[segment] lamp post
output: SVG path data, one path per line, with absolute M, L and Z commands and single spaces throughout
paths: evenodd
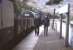
M 54 29 L 54 24 L 55 12 L 55 8 L 54 10 L 54 14 L 53 18 L 52 29 Z
M 60 19 L 60 40 L 62 37 L 62 16 L 64 15 L 60 14 L 61 18 Z
M 70 14 L 69 16 L 70 12 L 70 4 L 68 4 L 68 9 L 67 18 L 66 29 L 66 33 L 65 44 L 66 47 L 69 47 L 69 41 L 68 43 L 69 37 L 69 22 Z

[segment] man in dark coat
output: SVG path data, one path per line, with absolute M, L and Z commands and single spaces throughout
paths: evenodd
M 49 24 L 50 20 L 49 22 L 49 17 L 47 16 L 45 16 L 44 23 L 44 36 L 47 36 L 48 34 L 48 27 L 50 23 Z
M 34 19 L 35 31 L 35 35 L 39 36 L 37 35 L 39 35 L 39 31 L 40 19 L 38 18 L 36 19 Z

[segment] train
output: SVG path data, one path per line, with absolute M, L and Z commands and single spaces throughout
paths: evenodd
M 39 26 L 42 25 L 44 18 L 44 16 L 40 14 L 42 12 L 38 12 L 28 11 L 24 11 L 21 15 L 17 17 L 17 22 L 15 23 L 19 22 L 18 23 L 16 27 L 18 28 L 16 29 L 18 33 L 25 32 L 23 31 L 27 32 L 33 28 L 37 27 L 36 26 L 35 23 L 39 24 Z
M 12 48 L 12 46 L 18 43 L 18 42 L 29 34 L 30 34 L 31 30 L 32 32 L 34 28 L 35 30 L 35 27 L 38 27 L 33 23 L 38 22 L 36 23 L 40 25 L 38 26 L 42 25 L 43 21 L 44 18 L 41 17 L 44 17 L 42 13 L 42 15 L 38 12 L 28 11 L 24 11 L 24 12 L 20 14 L 17 16 L 11 17 L 13 16 L 9 17 L 11 16 L 5 18 L 3 18 L 8 20 L 6 21 L 2 19 L 3 21 L 3 25 L 1 26 L 3 26 L 0 30 L 0 41 L 1 39 L 0 44 L 1 44 L 0 47 L 1 50 Z M 40 23 L 39 24 L 39 22 L 40 22 Z

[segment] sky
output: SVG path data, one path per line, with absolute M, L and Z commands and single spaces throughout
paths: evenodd
M 44 7 L 46 3 L 48 0 L 37 0 L 37 3 L 38 7 Z
M 41 9 L 44 7 L 45 7 L 46 2 L 50 0 L 30 0 L 30 2 L 36 1 L 35 2 L 37 3 L 33 4 L 33 7 L 34 6 Z M 73 13 L 72 9 L 73 11 L 73 0 L 64 0 L 64 3 L 70 3 L 71 5 L 71 13 Z M 48 10 L 51 11 L 49 9 L 56 7 L 54 6 L 49 7 L 51 6 L 49 6 Z M 31 6 L 32 6 L 32 5 L 31 5 Z
M 44 7 L 46 3 L 48 0 L 30 0 L 32 1 L 29 0 L 29 2 L 37 2 L 33 5 L 35 6 L 40 8 Z M 37 5 L 38 6 L 36 6 L 36 5 Z

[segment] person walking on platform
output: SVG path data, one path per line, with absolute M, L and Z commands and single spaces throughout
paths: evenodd
M 39 29 L 40 21 L 39 20 L 41 19 L 37 18 L 39 19 L 34 19 L 35 31 L 35 35 L 37 35 L 38 37 L 39 33 Z
M 49 21 L 49 17 L 47 16 L 45 16 L 44 23 L 44 36 L 47 36 L 48 35 L 48 31 Z

